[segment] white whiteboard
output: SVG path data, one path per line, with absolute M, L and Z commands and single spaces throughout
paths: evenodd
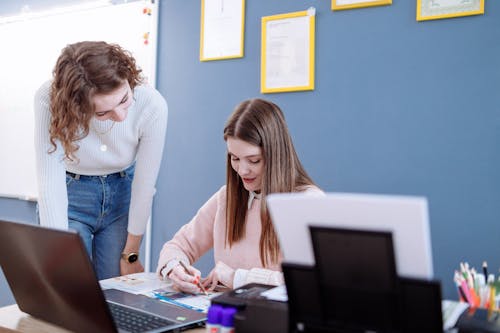
M 151 85 L 155 84 L 157 27 L 158 13 L 158 1 L 142 1 L 114 4 L 109 1 L 87 2 L 81 5 L 54 9 L 43 13 L 29 13 L 13 17 L 0 18 L 0 40 L 2 44 L 0 58 L 0 196 L 36 200 L 37 194 L 36 172 L 35 167 L 33 98 L 35 92 L 42 83 L 51 78 L 54 65 L 62 49 L 68 44 L 85 40 L 102 40 L 120 45 L 131 52 Z

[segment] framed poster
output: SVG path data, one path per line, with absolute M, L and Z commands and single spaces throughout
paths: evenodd
M 315 34 L 315 9 L 311 8 L 305 11 L 262 17 L 261 56 L 261 93 L 267 93 L 307 90 L 314 90 L 314 84 Z
M 245 0 L 201 0 L 200 45 L 200 61 L 218 60 L 243 57 L 244 39 Z
M 484 14 L 484 0 L 417 0 L 417 21 L 440 19 L 474 15 Z
M 386 5 L 388 5 L 392 4 L 392 0 L 332 0 L 331 5 L 331 9 L 334 10 L 339 10 L 359 8 L 366 7 Z

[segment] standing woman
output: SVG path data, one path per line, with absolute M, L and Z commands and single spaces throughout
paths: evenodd
M 72 229 L 78 231 L 92 260 L 98 279 L 144 271 L 138 257 L 140 245 L 151 210 L 156 181 L 161 161 L 166 131 L 168 107 L 165 100 L 157 90 L 143 83 L 141 72 L 131 54 L 117 45 L 103 42 L 84 41 L 68 45 L 62 51 L 53 70 L 53 79 L 40 87 L 35 96 L 35 142 L 39 195 L 38 202 L 40 225 L 62 229 Z

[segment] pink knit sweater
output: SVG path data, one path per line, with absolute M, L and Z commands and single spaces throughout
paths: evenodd
M 261 263 L 259 252 L 259 246 L 261 231 L 261 220 L 260 215 L 261 199 L 254 199 L 247 213 L 247 220 L 245 224 L 245 237 L 230 247 L 226 243 L 225 237 L 226 233 L 225 219 L 226 215 L 226 186 L 222 186 L 198 211 L 192 220 L 181 228 L 170 241 L 165 243 L 160 254 L 157 271 L 159 272 L 169 261 L 177 259 L 193 264 L 205 253 L 210 249 L 214 248 L 214 263 L 221 261 L 235 270 L 251 270 L 255 268 L 264 268 Z M 279 262 L 265 268 L 269 270 L 268 274 L 275 276 L 270 279 L 275 284 L 282 282 L 281 267 L 282 253 Z M 316 187 L 311 186 L 307 188 L 306 192 L 323 193 Z M 264 281 L 251 281 L 247 279 L 246 283 Z M 262 274 L 262 270 L 257 270 Z

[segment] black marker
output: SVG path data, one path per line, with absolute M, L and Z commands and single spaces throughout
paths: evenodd
M 485 275 L 485 280 L 486 282 L 488 277 L 487 268 L 487 262 L 485 261 L 484 260 L 482 266 L 484 277 Z

